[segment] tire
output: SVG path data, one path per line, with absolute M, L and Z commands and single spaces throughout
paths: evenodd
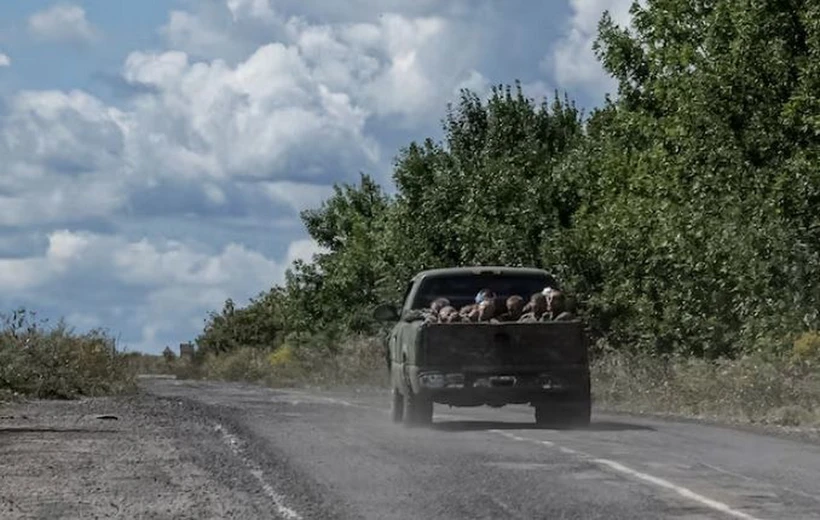
M 432 423 L 433 409 L 433 403 L 430 399 L 426 399 L 414 394 L 409 389 L 403 398 L 403 406 L 404 410 L 403 419 L 404 425 L 410 427 L 428 425 Z
M 404 400 L 403 396 L 399 393 L 397 389 L 393 388 L 392 392 L 391 415 L 391 419 L 393 423 L 399 423 L 403 421 L 405 408 L 404 405 Z

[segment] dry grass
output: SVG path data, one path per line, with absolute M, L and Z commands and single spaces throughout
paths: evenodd
M 743 423 L 767 424 L 785 426 L 820 426 L 820 365 L 812 361 L 789 358 L 768 357 L 761 354 L 749 355 L 736 360 L 709 361 L 697 359 L 675 358 L 663 359 L 612 352 L 597 357 L 592 368 L 594 397 L 597 406 L 614 411 L 671 415 Z
M 199 378 L 228 381 L 247 381 L 277 387 L 317 387 L 322 388 L 384 386 L 387 380 L 386 368 L 380 340 L 366 337 L 355 337 L 346 340 L 335 346 L 322 345 L 315 342 L 299 343 L 288 343 L 277 349 L 264 349 L 242 348 L 232 352 L 218 355 L 208 354 L 200 363 L 192 364 L 180 359 L 175 361 L 173 371 L 179 378 Z
M 133 374 L 123 356 L 117 349 L 115 340 L 102 331 L 97 330 L 77 335 L 72 329 L 62 322 L 50 328 L 45 321 L 37 322 L 34 314 L 24 310 L 19 310 L 3 317 L 0 332 L 0 398 L 13 398 L 19 396 L 42 398 L 68 399 L 80 396 L 98 396 L 130 391 L 135 387 Z

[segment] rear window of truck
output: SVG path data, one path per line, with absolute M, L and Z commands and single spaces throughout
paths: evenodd
M 427 307 L 437 298 L 443 297 L 448 299 L 452 305 L 458 308 L 473 303 L 476 296 L 480 290 L 488 288 L 494 291 L 497 295 L 505 298 L 512 295 L 520 295 L 527 301 L 533 293 L 541 292 L 547 286 L 558 288 L 556 282 L 552 277 L 546 275 L 520 274 L 484 274 L 466 273 L 462 275 L 452 275 L 428 277 L 421 281 L 411 308 L 418 309 Z

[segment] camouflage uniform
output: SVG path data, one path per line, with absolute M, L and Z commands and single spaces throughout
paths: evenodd
M 445 298 L 437 298 L 431 303 L 429 308 L 421 311 L 423 314 L 423 319 L 425 323 L 438 323 L 440 320 L 440 310 L 449 305 L 449 301 Z
M 478 308 L 477 304 L 470 304 L 463 307 L 459 310 L 459 314 L 463 321 L 477 321 L 477 314 Z M 471 319 L 474 317 L 476 319 Z
M 429 313 L 429 309 L 414 309 L 407 311 L 403 314 L 402 318 L 407 321 L 420 321 L 424 320 L 428 317 Z

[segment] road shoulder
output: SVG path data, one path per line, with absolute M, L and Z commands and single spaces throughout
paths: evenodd
M 191 413 L 182 402 L 138 394 L 133 396 L 89 399 L 74 401 L 31 401 L 0 406 L 0 518 L 141 518 L 270 518 L 272 506 L 263 486 L 247 471 L 208 419 Z

